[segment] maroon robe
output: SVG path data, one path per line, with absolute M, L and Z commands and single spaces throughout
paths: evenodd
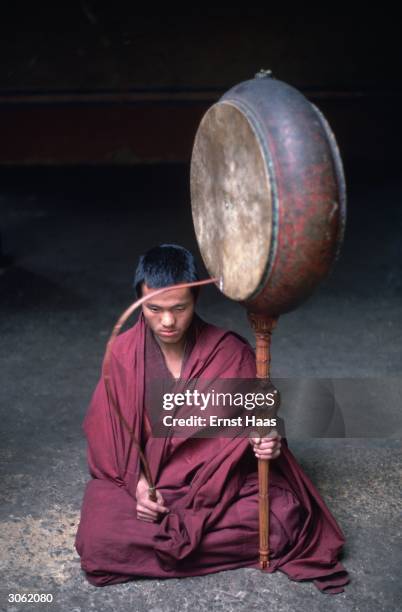
M 103 376 L 98 382 L 82 426 L 88 443 L 87 457 L 91 479 L 86 486 L 75 544 L 87 581 L 97 586 L 129 581 L 138 576 L 163 578 L 201 575 L 243 567 L 259 567 L 258 484 L 257 463 L 247 438 L 157 438 L 150 435 L 146 407 L 153 378 L 172 378 L 160 348 L 141 313 L 138 323 L 115 339 L 110 360 L 112 391 L 126 420 L 143 446 L 157 488 L 171 511 L 154 524 L 136 519 L 136 490 L 140 468 L 138 452 L 116 411 L 108 400 Z M 270 463 L 270 565 L 265 572 L 283 571 L 293 580 L 313 580 L 318 589 L 328 593 L 340 593 L 350 580 L 338 557 L 344 543 L 344 535 L 317 490 L 298 464 L 283 439 L 281 455 Z M 206 323 L 195 315 L 189 330 L 181 378 L 254 378 L 256 374 L 254 349 L 241 336 Z

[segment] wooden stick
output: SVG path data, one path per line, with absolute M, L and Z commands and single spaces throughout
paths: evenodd
M 248 317 L 254 332 L 256 339 L 256 374 L 257 378 L 270 379 L 270 371 L 271 353 L 270 349 L 272 332 L 276 325 L 278 317 L 270 317 L 258 314 L 248 313 Z M 263 569 L 269 566 L 269 470 L 270 464 L 269 460 L 258 459 L 259 499 L 259 527 L 260 537 L 259 544 L 260 568 Z M 265 434 L 264 428 L 256 428 L 261 437 Z

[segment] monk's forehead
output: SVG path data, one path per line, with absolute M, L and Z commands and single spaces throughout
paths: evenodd
M 178 303 L 182 303 L 187 302 L 192 299 L 192 294 L 190 288 L 181 288 L 167 291 L 154 297 L 150 299 L 147 303 L 151 303 L 157 305 L 168 307 Z M 156 289 L 149 288 L 144 282 L 142 293 L 143 296 L 147 295 Z

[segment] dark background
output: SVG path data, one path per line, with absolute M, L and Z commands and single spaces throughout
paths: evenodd
M 391 162 L 398 154 L 399 149 L 395 131 L 399 128 L 399 111 L 402 89 L 400 74 L 401 56 L 399 21 L 388 15 L 327 16 L 321 15 L 290 16 L 135 16 L 127 4 L 112 5 L 87 0 L 79 3 L 59 3 L 54 6 L 16 2 L 2 9 L 0 29 L 0 56 L 3 62 L 0 77 L 1 130 L 2 134 L 1 162 L 22 164 L 133 163 L 174 161 L 188 162 L 196 127 L 205 109 L 234 84 L 253 77 L 260 68 L 270 68 L 275 77 L 299 89 L 325 113 L 337 137 L 343 156 L 349 160 Z
M 273 604 L 280 602 L 284 609 L 322 610 L 322 599 L 311 584 L 292 584 L 283 576 L 266 577 L 240 570 L 206 578 L 119 586 L 102 593 L 88 592 L 72 545 L 87 474 L 84 439 L 80 426 L 99 374 L 106 341 L 118 316 L 133 300 L 132 279 L 139 254 L 161 242 L 176 242 L 192 249 L 201 265 L 191 218 L 189 183 L 189 164 L 195 132 L 205 111 L 230 87 L 253 76 L 261 68 L 271 69 L 274 76 L 298 89 L 324 113 L 336 137 L 344 165 L 348 194 L 348 217 L 343 250 L 333 273 L 299 309 L 280 318 L 272 340 L 272 375 L 363 379 L 379 377 L 382 390 L 402 375 L 402 308 L 401 49 L 399 21 L 395 15 L 362 14 L 357 16 L 292 15 L 240 16 L 160 16 L 134 16 L 132 5 L 87 1 L 78 3 L 8 3 L 0 8 L 0 226 L 2 249 L 0 270 L 1 406 L 2 527 L 7 535 L 6 589 L 52 591 L 58 598 L 53 610 L 120 608 L 149 609 L 162 603 L 164 611 L 189 605 L 208 610 L 217 596 L 225 606 L 266 606 L 267 590 Z M 322 493 L 346 535 L 345 561 L 354 581 L 348 592 L 325 601 L 327 610 L 348 610 L 364 601 L 364 609 L 397 609 L 400 556 L 393 544 L 399 518 L 397 464 L 400 459 L 399 429 L 393 439 L 305 441 L 292 446 L 301 464 Z M 202 291 L 199 313 L 209 321 L 235 330 L 254 342 L 243 308 L 210 287 Z M 380 420 L 397 413 L 399 404 L 385 401 L 377 408 Z

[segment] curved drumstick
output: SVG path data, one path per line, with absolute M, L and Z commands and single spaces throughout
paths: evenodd
M 119 318 L 115 325 L 107 343 L 103 364 L 103 373 L 108 399 L 116 411 L 120 419 L 130 434 L 139 454 L 144 471 L 145 476 L 149 484 L 149 497 L 151 501 L 156 501 L 156 491 L 149 465 L 139 443 L 120 410 L 119 406 L 115 403 L 110 386 L 110 357 L 113 344 L 121 328 L 132 313 L 147 300 L 167 291 L 183 288 L 205 285 L 219 282 L 218 278 L 205 279 L 205 280 L 182 283 L 156 289 L 152 292 L 142 297 L 130 305 Z

